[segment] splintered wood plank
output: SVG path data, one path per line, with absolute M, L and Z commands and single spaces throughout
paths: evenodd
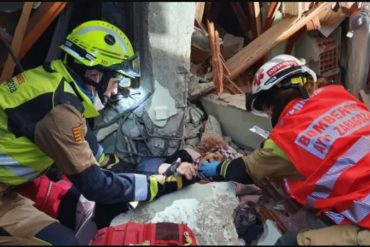
M 33 2 L 25 2 L 22 9 L 21 15 L 20 17 L 13 36 L 11 47 L 13 51 L 15 56 L 18 56 L 21 46 L 27 25 L 31 12 L 33 4 Z M 1 75 L 0 82 L 2 82 L 11 78 L 13 74 L 15 66 L 15 63 L 12 58 L 10 54 L 7 57 L 3 70 Z
M 195 19 L 198 23 L 201 23 L 203 19 L 204 12 L 205 6 L 205 2 L 196 2 L 196 6 Z
M 280 5 L 280 2 L 271 2 L 271 4 L 268 11 L 266 18 L 265 23 L 263 30 L 264 31 L 268 30 L 272 25 L 274 20 L 275 15 Z M 265 54 L 261 60 L 260 59 L 259 63 L 262 64 L 267 60 L 268 54 Z
M 303 13 L 309 9 L 312 2 L 282 2 L 282 10 L 283 16 L 294 16 L 301 17 Z
M 216 89 L 216 93 L 217 91 L 218 95 L 222 93 L 223 91 L 223 71 L 220 59 L 220 51 L 219 34 L 217 30 L 215 30 L 215 37 L 214 35 L 215 43 L 214 41 L 215 49 L 215 55 L 216 73 L 216 78 L 214 78 Z
M 299 30 L 306 25 L 307 22 L 311 20 L 316 16 L 322 11 L 326 9 L 331 7 L 332 3 L 330 2 L 324 2 L 313 8 L 305 15 L 300 18 L 296 17 L 283 19 L 275 25 L 274 25 L 251 42 L 245 47 L 240 51 L 226 61 L 226 65 L 230 71 L 230 79 L 234 79 L 246 70 L 252 66 L 255 62 L 259 60 L 273 48 L 282 42 L 286 40 Z
M 280 4 L 280 2 L 271 2 L 271 4 L 268 11 L 266 19 L 264 28 L 262 29 L 265 31 L 272 26 L 273 21 L 276 13 Z
M 213 81 L 215 86 L 216 92 L 218 95 L 222 93 L 223 89 L 223 82 L 222 84 L 223 76 L 223 71 L 220 59 L 219 40 L 219 35 L 217 31 L 218 30 L 215 30 L 213 22 L 211 22 L 207 20 L 207 24 L 210 44 L 212 57 L 211 62 L 212 60 L 212 67 Z
M 220 58 L 223 69 L 224 76 L 225 86 L 227 85 L 229 90 L 233 93 L 236 94 L 244 94 L 244 92 L 236 83 L 231 80 L 229 76 L 230 74 L 230 72 L 227 67 L 225 63 L 225 61 L 222 55 L 223 54 L 220 54 Z
M 261 21 L 261 14 L 259 2 L 248 2 L 247 4 L 248 8 L 250 24 L 252 32 L 254 38 L 258 37 L 261 33 L 262 32 Z
M 19 55 L 19 59 L 22 59 L 36 42 L 52 22 L 66 6 L 68 2 L 43 2 L 37 10 L 32 15 L 30 19 L 22 45 L 21 50 Z
M 229 2 L 237 18 L 241 28 L 244 33 L 244 34 L 248 41 L 249 39 L 248 33 L 250 29 L 248 19 L 241 6 L 239 2 Z

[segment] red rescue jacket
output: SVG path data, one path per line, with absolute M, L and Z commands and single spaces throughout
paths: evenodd
M 339 85 L 331 85 L 316 90 L 312 96 L 306 100 L 294 100 L 287 105 L 281 115 L 278 122 L 272 131 L 270 137 L 286 154 L 300 174 L 304 176 L 305 180 L 288 180 L 287 186 L 292 198 L 303 204 L 316 208 L 325 213 L 338 223 L 345 223 L 349 221 L 366 228 L 370 229 L 370 113 L 366 106 Z

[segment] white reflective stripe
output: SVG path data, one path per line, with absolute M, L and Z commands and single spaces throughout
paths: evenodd
M 102 146 L 103 145 L 98 144 L 98 149 L 96 154 L 95 155 L 96 160 L 99 160 L 101 156 L 102 155 L 104 150 Z
M 8 170 L 15 175 L 22 178 L 27 181 L 29 181 L 37 177 L 40 173 L 28 166 L 21 165 L 18 161 L 9 156 L 4 154 L 5 153 L 0 153 L 0 166 L 7 170 Z
M 108 28 L 95 26 L 96 27 L 87 27 L 79 31 L 80 34 L 84 34 L 89 32 L 98 30 L 101 31 L 106 32 L 112 35 L 120 45 L 121 47 L 127 55 L 128 52 L 127 48 L 123 41 L 116 33 L 109 29 Z
M 307 198 L 307 205 L 312 207 L 317 199 L 321 199 L 328 198 L 336 182 L 343 172 L 348 169 L 354 166 L 360 160 L 370 152 L 370 136 L 365 136 L 367 137 L 362 137 L 348 149 L 346 153 L 339 157 L 333 166 L 329 169 L 327 173 L 323 175 L 320 179 L 316 184 L 314 190 Z
M 361 222 L 364 218 L 368 216 L 370 212 L 370 195 L 367 195 L 365 198 L 360 201 L 353 201 L 351 208 L 340 213 L 343 215 L 347 218 L 353 222 L 357 224 Z
M 0 153 L 0 165 L 8 165 L 6 166 L 13 165 L 19 165 L 19 162 L 14 159 L 13 158 L 9 156 L 4 154 L 5 153 Z
M 75 94 L 75 92 L 72 86 L 68 83 L 66 83 L 65 88 L 65 90 L 71 92 L 69 93 Z
M 337 224 L 339 224 L 344 220 L 344 216 L 338 213 L 332 211 L 328 211 L 324 213 L 327 215 L 325 216 L 327 216 L 331 219 Z
M 133 174 L 135 178 L 135 200 L 138 201 L 143 201 L 147 199 L 148 193 L 148 179 L 146 175 L 138 174 Z
M 64 46 L 65 50 L 69 51 L 70 52 L 76 56 L 81 58 L 82 59 L 87 59 L 85 57 L 81 57 L 78 53 L 66 46 Z M 90 61 L 90 65 L 92 62 L 93 61 Z

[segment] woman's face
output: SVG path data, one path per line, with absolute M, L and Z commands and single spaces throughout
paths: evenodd
M 224 160 L 224 158 L 220 151 L 216 151 L 214 152 L 210 152 L 205 155 L 200 161 L 200 164 L 204 163 L 206 160 L 207 162 L 214 161 L 220 161 Z

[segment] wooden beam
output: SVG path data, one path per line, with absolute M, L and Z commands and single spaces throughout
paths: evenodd
M 275 15 L 280 5 L 280 2 L 271 2 L 271 4 L 268 11 L 266 18 L 265 23 L 263 30 L 264 31 L 265 31 L 271 27 L 273 23 Z M 267 53 L 260 59 L 262 60 L 258 61 L 258 64 L 263 64 L 267 59 L 268 55 Z
M 204 12 L 205 6 L 205 2 L 196 2 L 195 19 L 198 23 L 201 23 L 203 19 Z
M 304 12 L 310 9 L 310 4 L 311 6 L 312 2 L 282 2 L 282 6 L 281 10 L 284 17 L 291 16 L 289 17 L 296 16 L 299 18 L 301 17 Z
M 11 47 L 13 51 L 15 56 L 18 56 L 21 46 L 27 25 L 31 12 L 33 4 L 33 2 L 24 2 L 24 3 L 20 17 L 13 36 Z M 11 78 L 13 74 L 15 66 L 15 63 L 12 58 L 10 54 L 7 57 L 5 64 L 3 68 L 2 73 L 0 78 L 0 82 L 2 82 Z
M 203 20 L 206 19 L 211 20 L 212 10 L 212 2 L 209 2 L 209 1 L 205 3 L 205 8 L 204 12 L 205 18 L 203 18 Z M 206 22 L 203 23 L 207 24 Z
M 205 7 L 205 19 L 208 19 L 210 21 L 215 21 L 218 17 L 221 10 L 221 5 L 219 5 L 223 2 L 216 1 L 212 1 L 210 2 L 206 2 Z
M 305 26 L 307 22 L 311 20 L 316 16 L 322 11 L 326 9 L 331 7 L 332 3 L 330 2 L 323 2 L 318 4 L 318 6 L 313 7 L 308 13 L 300 18 L 296 17 L 282 19 L 278 24 L 274 25 L 269 29 L 251 42 L 239 52 L 226 61 L 226 64 L 230 71 L 230 78 L 234 79 L 246 70 L 265 55 L 273 48 L 282 42 L 286 40 L 300 29 Z
M 222 55 L 223 54 L 220 54 L 220 58 L 223 69 L 224 79 L 224 83 L 225 81 L 227 86 L 228 85 L 232 86 L 227 88 L 235 94 L 244 94 L 244 92 L 236 83 L 231 80 L 229 76 L 230 74 L 230 72 L 225 63 L 225 61 Z
M 52 22 L 65 7 L 67 4 L 67 2 L 43 2 L 37 10 L 32 15 L 28 24 L 26 34 L 22 44 L 21 50 L 19 55 L 19 59 L 22 59 L 36 42 Z
M 244 33 L 244 35 L 248 41 L 250 39 L 248 34 L 250 30 L 250 25 L 249 27 L 248 19 L 241 6 L 239 2 L 229 1 L 231 2 L 229 2 L 237 18 L 241 28 Z
M 261 17 L 261 13 L 260 9 L 259 2 L 248 2 L 247 4 L 248 8 L 250 24 L 253 36 L 253 38 L 257 38 L 261 33 L 262 32 Z
M 213 80 L 215 87 L 216 92 L 219 96 L 222 93 L 223 89 L 223 71 L 220 59 L 220 48 L 219 39 L 219 35 L 217 30 L 215 30 L 213 22 L 209 21 L 207 21 L 207 23 L 209 38 L 212 56 L 212 66 Z
M 272 26 L 275 15 L 280 5 L 280 2 L 271 2 L 271 4 L 268 11 L 265 23 L 263 30 L 264 32 Z
M 307 31 L 319 30 L 321 26 L 319 16 L 314 17 L 311 21 L 307 22 L 306 27 Z

